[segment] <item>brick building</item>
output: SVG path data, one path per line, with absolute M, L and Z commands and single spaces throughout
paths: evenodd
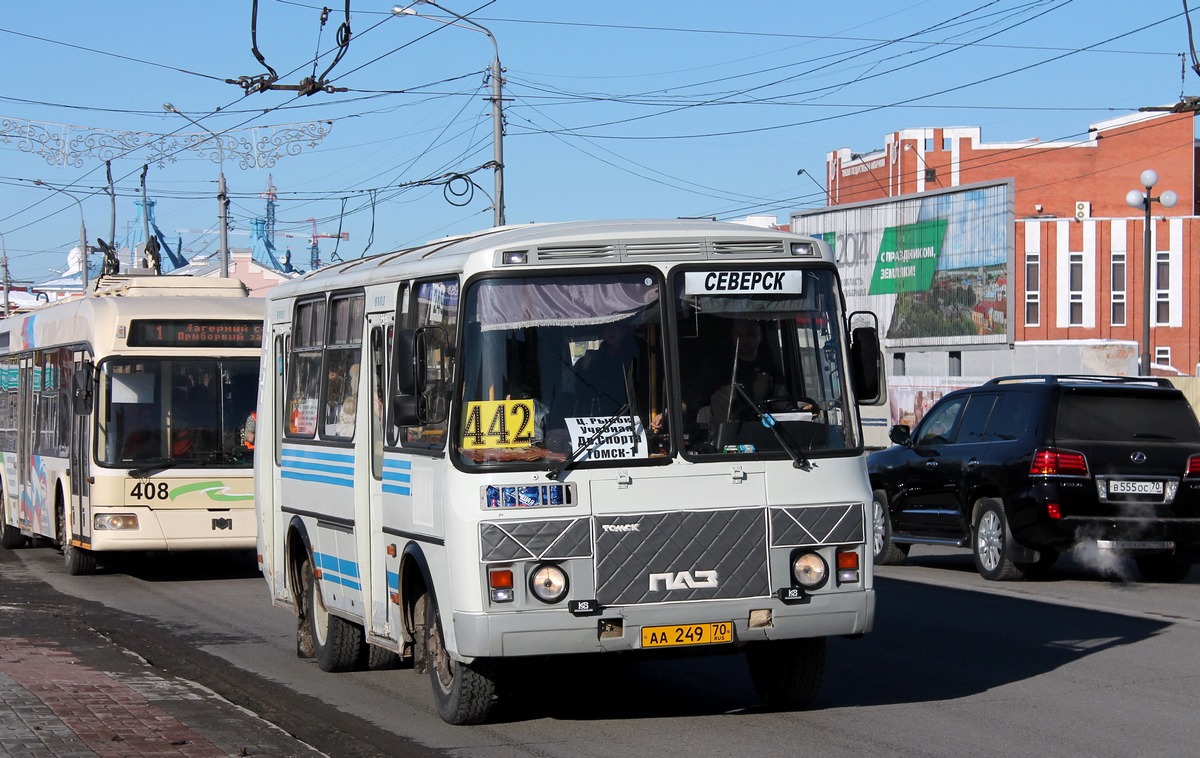
M 827 154 L 828 206 L 835 207 L 875 203 L 972 185 L 1008 181 L 1010 188 L 1012 249 L 1008 251 L 1007 306 L 980 300 L 973 315 L 982 330 L 1002 326 L 1007 338 L 1003 347 L 1039 341 L 1123 341 L 1141 343 L 1143 318 L 1143 241 L 1145 213 L 1126 204 L 1127 192 L 1142 189 L 1139 178 L 1144 169 L 1154 169 L 1160 178 L 1151 195 L 1173 190 L 1179 197 L 1174 208 L 1152 203 L 1150 284 L 1151 350 L 1157 373 L 1194 375 L 1200 362 L 1200 219 L 1197 215 L 1198 179 L 1194 113 L 1144 112 L 1092 124 L 1086 140 L 983 143 L 980 129 L 968 127 L 905 129 L 886 135 L 883 149 L 861 155 L 844 148 Z M 954 376 L 953 350 L 941 350 L 935 339 L 927 347 L 946 361 L 946 369 L 927 372 Z

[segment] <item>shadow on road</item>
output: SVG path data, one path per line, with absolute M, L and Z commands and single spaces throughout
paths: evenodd
M 830 639 L 824 683 L 814 709 L 951 701 L 1043 675 L 1097 652 L 1146 640 L 1168 627 L 1167 623 L 990 594 L 876 577 L 877 611 L 875 629 L 859 640 Z M 756 710 L 760 707 L 741 655 L 652 661 L 627 654 L 586 659 L 559 659 L 529 663 L 518 676 L 529 685 L 518 685 L 501 719 L 517 721 L 547 717 L 568 720 L 626 719 L 700 716 Z

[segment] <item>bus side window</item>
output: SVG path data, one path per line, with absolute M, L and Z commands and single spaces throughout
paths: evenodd
M 443 447 L 445 442 L 450 395 L 456 363 L 456 348 L 459 300 L 459 285 L 457 279 L 419 282 L 415 286 L 414 318 L 411 322 L 416 328 L 437 327 L 424 330 L 429 338 L 417 341 L 426 347 L 423 381 L 419 381 L 429 417 L 436 420 L 422 425 L 405 427 L 399 431 L 401 446 L 435 450 Z M 408 367 L 396 366 L 395 371 L 405 371 Z

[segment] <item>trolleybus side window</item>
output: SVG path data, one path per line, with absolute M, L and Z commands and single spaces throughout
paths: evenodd
M 335 295 L 330 301 L 328 337 L 325 352 L 323 438 L 349 439 L 354 436 L 357 413 L 364 306 L 364 296 L 360 293 L 348 295 Z
M 65 455 L 67 440 L 67 424 L 70 418 L 67 387 L 71 368 L 71 355 L 69 349 L 56 349 L 35 353 L 34 384 L 35 397 L 34 430 L 34 451 L 41 454 Z
M 325 299 L 300 302 L 296 307 L 292 334 L 291 355 L 288 370 L 285 416 L 285 437 L 313 438 L 316 432 L 321 384 L 320 377 L 325 329 Z
M 0 360 L 0 450 L 7 452 L 15 452 L 17 443 L 18 413 L 19 365 L 16 356 L 8 356 Z

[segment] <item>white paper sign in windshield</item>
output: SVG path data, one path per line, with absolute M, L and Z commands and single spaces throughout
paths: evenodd
M 745 271 L 729 270 L 702 272 L 685 272 L 685 295 L 733 295 L 756 294 L 801 294 L 803 272 L 798 270 L 776 271 L 752 270 Z
M 611 418 L 599 417 L 567 417 L 565 421 L 571 437 L 572 450 L 587 449 L 576 460 L 583 461 L 648 458 L 649 452 L 646 433 L 639 416 L 620 416 L 613 422 Z

